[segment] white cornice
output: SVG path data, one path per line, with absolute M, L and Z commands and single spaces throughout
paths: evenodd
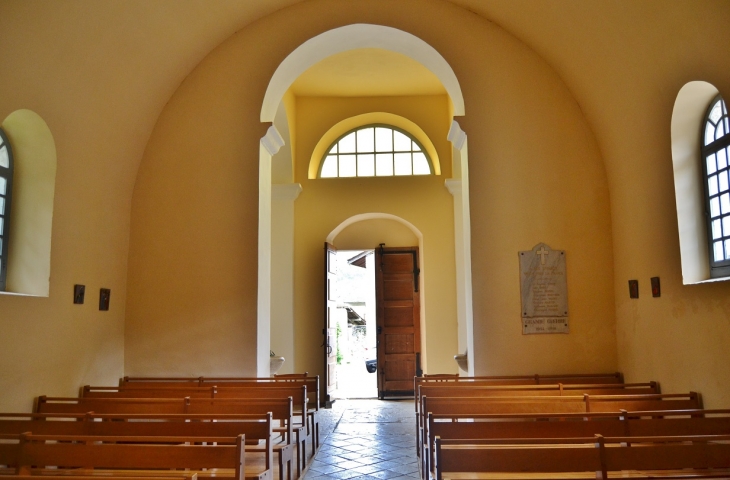
M 462 181 L 459 179 L 445 179 L 445 185 L 449 192 L 454 196 L 460 195 L 462 190 Z
M 275 200 L 293 201 L 297 199 L 302 190 L 301 184 L 297 183 L 291 183 L 287 184 L 272 184 L 272 199 Z
M 265 148 L 271 156 L 274 156 L 285 143 L 282 137 L 278 131 L 275 126 L 271 125 L 267 131 L 266 135 L 261 139 L 261 143 Z
M 450 129 L 448 133 L 447 138 L 458 150 L 462 149 L 466 140 L 466 134 L 461 128 L 457 121 L 453 120 Z

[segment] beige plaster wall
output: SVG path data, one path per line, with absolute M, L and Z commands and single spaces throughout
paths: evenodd
M 467 115 L 458 120 L 469 136 L 476 361 L 476 374 L 573 371 L 614 371 L 617 366 L 614 316 L 612 236 L 606 175 L 595 141 L 574 99 L 559 77 L 537 54 L 495 25 L 464 10 L 437 1 L 367 2 L 306 1 L 279 11 L 244 28 L 214 50 L 185 80 L 163 111 L 152 134 L 139 171 L 132 204 L 125 373 L 248 373 L 253 372 L 256 316 L 257 145 L 267 126 L 257 123 L 263 92 L 277 65 L 298 45 L 319 33 L 346 24 L 366 22 L 394 26 L 418 36 L 438 50 L 453 67 L 465 95 Z M 517 251 L 528 249 L 540 241 L 567 251 L 571 335 L 521 336 Z M 336 222 L 315 211 L 307 211 L 307 238 L 297 240 L 295 256 L 308 262 L 295 272 L 297 284 L 312 280 L 306 272 L 318 270 L 323 236 L 345 218 L 347 200 L 334 207 L 342 218 Z M 306 355 L 298 348 L 297 367 L 319 366 L 320 331 L 316 290 L 313 299 L 296 306 L 310 321 L 296 323 L 295 341 L 309 347 Z M 449 196 L 442 183 L 446 175 L 416 180 L 436 195 L 425 200 L 428 208 L 450 207 Z M 456 331 L 452 338 L 428 347 L 432 359 L 454 354 Z M 345 184 L 352 197 L 363 188 L 358 179 L 339 183 L 322 183 L 323 196 Z M 299 104 L 296 115 L 297 152 L 304 151 L 306 121 Z M 367 186 L 367 195 L 392 193 L 403 179 L 394 179 L 386 188 Z M 295 207 L 301 210 L 315 190 L 306 186 Z M 427 263 L 429 252 L 453 249 L 453 245 L 425 245 Z M 427 288 L 428 296 L 440 290 Z
M 417 246 L 419 242 L 418 238 L 410 228 L 397 220 L 382 218 L 371 219 L 359 221 L 348 226 L 338 233 L 334 240 L 333 246 L 341 250 L 363 250 L 372 249 L 380 243 L 386 243 L 387 246 L 394 247 L 401 246 L 399 247 Z
M 390 213 L 411 223 L 423 236 L 421 254 L 423 318 L 425 322 L 424 369 L 428 371 L 455 371 L 453 356 L 456 352 L 456 286 L 452 197 L 444 185 L 444 178 L 450 177 L 451 147 L 446 138 L 450 124 L 448 98 L 444 96 L 422 96 L 416 97 L 297 97 L 297 159 L 295 179 L 304 189 L 295 203 L 295 307 L 296 370 L 322 370 L 322 349 L 311 347 L 321 344 L 324 313 L 323 242 L 336 227 L 353 216 L 368 213 Z M 308 179 L 309 164 L 300 160 L 310 158 L 317 143 L 332 126 L 348 118 L 375 111 L 389 113 L 407 118 L 419 126 L 433 142 L 443 168 L 441 176 L 322 179 Z M 375 248 L 391 239 L 406 240 L 375 228 L 387 226 L 382 224 L 373 224 L 369 243 L 362 248 Z

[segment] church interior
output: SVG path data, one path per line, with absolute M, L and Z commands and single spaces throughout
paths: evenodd
M 710 101 L 730 91 L 730 6 L 726 1 L 430 0 L 64 0 L 52 2 L 0 1 L 0 121 L 15 158 L 12 204 L 7 223 L 7 285 L 0 298 L 0 412 L 29 412 L 37 395 L 76 396 L 81 385 L 116 385 L 122 376 L 268 376 L 270 352 L 286 357 L 281 372 L 323 376 L 323 243 L 347 250 L 418 246 L 420 253 L 420 366 L 425 373 L 458 373 L 454 355 L 467 353 L 466 376 L 621 372 L 626 382 L 658 381 L 665 392 L 701 391 L 705 408 L 730 407 L 730 283 L 710 274 L 701 181 L 700 134 Z M 327 147 L 357 126 L 391 124 L 413 135 L 430 155 L 433 174 L 418 176 L 319 178 Z M 518 253 L 541 244 L 566 253 L 569 333 L 523 334 Z M 76 285 L 85 285 L 85 303 L 76 303 Z M 630 297 L 631 280 L 638 280 L 638 298 Z M 659 277 L 660 293 L 652 290 L 653 277 Z

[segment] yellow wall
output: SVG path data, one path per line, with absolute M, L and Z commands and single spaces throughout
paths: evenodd
M 435 1 L 374 2 L 313 1 L 286 8 L 244 28 L 214 50 L 187 78 L 162 112 L 145 152 L 133 197 L 125 365 L 126 373 L 249 373 L 253 372 L 256 316 L 257 145 L 266 128 L 257 121 L 265 88 L 278 64 L 301 43 L 323 31 L 352 23 L 369 22 L 394 26 L 418 36 L 439 51 L 454 69 L 465 95 L 467 115 L 458 120 L 469 136 L 476 362 L 476 374 L 615 370 L 617 366 L 614 316 L 612 239 L 606 175 L 595 141 L 578 106 L 558 75 L 534 52 L 495 25 L 450 5 Z M 296 313 L 309 319 L 296 323 L 295 342 L 308 350 L 297 349 L 297 367 L 318 372 L 320 336 L 319 284 L 309 272 L 321 271 L 321 248 L 325 235 L 351 214 L 360 212 L 358 192 L 382 197 L 411 184 L 435 193 L 424 201 L 426 207 L 451 219 L 451 200 L 441 178 L 321 181 L 315 189 L 307 183 L 300 152 L 307 152 L 324 127 L 309 124 L 303 112 L 312 100 L 298 99 L 296 117 L 296 180 L 305 186 L 295 205 L 298 218 L 308 204 L 327 209 L 306 211 L 307 222 L 297 221 L 295 284 L 313 283 L 311 296 L 297 289 Z M 567 251 L 571 335 L 521 336 L 517 251 L 528 249 L 540 241 Z M 434 366 L 451 365 L 456 343 L 455 326 L 452 334 L 427 345 Z M 427 282 L 430 252 L 453 251 L 453 234 L 446 235 L 449 244 L 428 244 L 429 232 L 424 231 Z M 336 204 L 314 201 L 315 190 L 324 198 L 345 198 Z M 454 293 L 427 285 L 426 296 Z M 404 199 L 402 217 L 416 216 Z M 389 205 L 374 203 L 367 210 L 383 210 Z M 443 136 L 432 136 L 433 142 L 446 142 Z
M 298 97 L 296 105 L 298 160 L 295 179 L 304 189 L 295 203 L 295 338 L 297 355 L 295 369 L 322 373 L 322 350 L 311 346 L 321 340 L 324 313 L 323 242 L 336 227 L 353 216 L 368 213 L 385 213 L 395 215 L 413 224 L 423 234 L 422 260 L 423 288 L 421 292 L 427 344 L 421 346 L 425 353 L 426 371 L 456 371 L 453 355 L 457 353 L 456 336 L 456 286 L 452 197 L 444 185 L 444 178 L 450 177 L 451 147 L 446 138 L 450 124 L 448 98 L 444 96 L 378 97 L 356 98 L 334 97 Z M 309 164 L 300 159 L 309 159 L 322 136 L 334 125 L 345 119 L 373 111 L 390 113 L 406 118 L 419 125 L 432 141 L 443 166 L 442 175 L 403 177 L 308 179 Z M 376 233 L 365 248 L 375 248 L 389 238 L 386 232 Z
M 347 226 L 335 236 L 333 245 L 340 250 L 364 250 L 373 249 L 373 245 L 378 245 L 385 242 L 387 246 L 394 247 L 399 246 L 403 247 L 412 246 L 417 246 L 419 243 L 419 239 L 409 227 L 398 221 L 392 219 L 380 218 L 374 218 L 372 219 L 362 220 Z
M 455 69 L 465 96 L 467 116 L 458 120 L 469 136 L 477 373 L 624 370 L 627 380 L 660 380 L 665 391 L 700 390 L 708 406 L 730 405 L 726 347 L 730 336 L 729 283 L 682 286 L 672 177 L 669 124 L 676 93 L 689 80 L 706 80 L 730 97 L 728 8 L 724 2 L 641 2 L 471 2 L 476 14 L 437 0 L 313 0 L 299 3 L 247 24 L 288 2 L 223 2 L 216 8 L 192 2 L 78 2 L 1 2 L 0 57 L 0 119 L 19 109 L 32 109 L 46 121 L 55 141 L 58 161 L 54 208 L 49 298 L 0 296 L 0 410 L 28 410 L 34 394 L 69 395 L 83 383 L 110 384 L 125 373 L 253 372 L 256 304 L 256 204 L 258 143 L 266 128 L 257 121 L 266 86 L 277 65 L 302 42 L 333 27 L 364 22 L 390 25 L 412 33 L 435 47 Z M 567 250 L 572 333 L 568 336 L 522 337 L 519 332 L 519 292 L 516 253 L 540 241 Z M 87 303 L 81 307 L 70 303 L 74 283 L 87 284 Z M 96 304 L 100 287 L 112 288 L 110 312 L 99 312 Z M 657 300 L 649 297 L 648 278 L 657 275 L 662 278 L 663 296 Z M 629 301 L 626 281 L 640 279 L 641 299 Z M 195 67 L 207 51 L 238 30 Z M 200 173 L 200 164 L 214 170 Z

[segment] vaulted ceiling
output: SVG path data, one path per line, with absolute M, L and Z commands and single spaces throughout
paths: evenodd
M 14 91 L 0 92 L 0 113 L 58 102 L 64 118 L 46 118 L 53 130 L 71 122 L 85 126 L 89 135 L 120 142 L 119 157 L 133 166 L 118 169 L 123 189 L 131 190 L 139 160 L 161 109 L 189 72 L 216 46 L 247 24 L 303 0 L 95 0 L 23 1 L 1 0 L 0 5 L 0 69 L 7 78 L 0 83 Z M 701 77 L 719 82 L 728 77 L 717 62 L 707 61 L 713 55 L 726 55 L 730 7 L 726 0 L 677 1 L 550 0 L 446 0 L 499 25 L 532 48 L 557 70 L 583 109 L 605 155 L 610 153 L 622 134 L 622 121 L 639 95 L 665 95 L 672 98 L 680 86 L 661 81 L 665 78 L 677 78 L 668 74 L 678 63 L 686 67 L 686 81 Z M 97 122 L 102 113 L 115 111 L 115 122 Z M 700 47 L 711 36 L 718 35 L 718 43 L 711 48 Z M 635 115 L 626 122 L 640 124 L 641 118 Z M 55 92 L 47 89 L 49 77 L 54 82 Z

